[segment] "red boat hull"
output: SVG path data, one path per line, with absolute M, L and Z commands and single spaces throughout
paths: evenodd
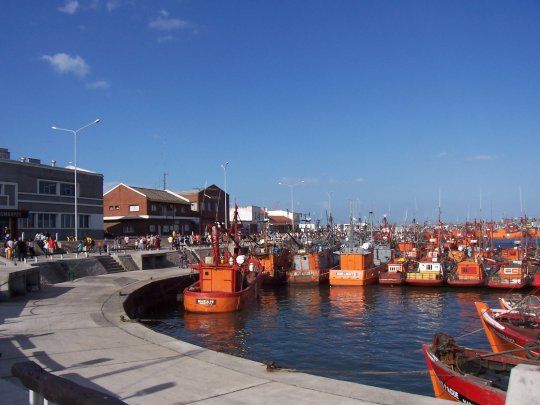
M 487 337 L 493 352 L 498 353 L 503 351 L 521 349 L 530 344 L 534 345 L 538 343 L 538 329 L 533 328 L 529 331 L 525 328 L 519 326 L 515 326 L 508 322 L 496 317 L 493 312 L 484 302 L 475 302 L 476 309 L 481 320 L 484 331 Z M 540 358 L 540 350 L 524 350 L 514 355 L 525 358 Z
M 475 384 L 471 379 L 465 378 L 452 370 L 439 360 L 427 345 L 423 345 L 423 351 L 429 370 L 431 380 L 436 398 L 463 402 L 468 403 L 496 405 L 505 405 L 506 395 L 503 391 L 477 383 Z
M 261 272 L 254 281 L 246 288 L 237 292 L 201 292 L 199 289 L 200 282 L 198 281 L 184 290 L 184 307 L 186 311 L 200 313 L 215 313 L 232 312 L 240 310 L 244 308 L 253 302 L 257 298 L 260 285 L 263 277 Z
M 527 287 L 529 283 L 525 280 L 521 281 L 517 283 L 501 282 L 502 281 L 489 280 L 487 284 L 489 288 L 498 289 L 510 289 L 514 290 L 519 289 L 523 289 Z
M 404 273 L 400 272 L 384 272 L 379 275 L 379 284 L 390 285 L 400 285 L 405 284 L 405 277 Z
M 486 282 L 484 278 L 480 280 L 447 280 L 448 285 L 456 287 L 481 287 L 485 286 Z
M 538 273 L 534 275 L 532 282 L 532 286 L 535 288 L 540 288 L 540 273 Z
M 290 284 L 314 284 L 327 283 L 329 279 L 329 269 L 322 270 L 318 269 L 314 269 L 312 270 L 291 270 L 287 272 L 287 282 Z
M 406 279 L 405 282 L 407 285 L 418 286 L 423 286 L 427 287 L 432 286 L 441 286 L 445 284 L 445 280 L 443 279 L 434 280 L 422 279 Z

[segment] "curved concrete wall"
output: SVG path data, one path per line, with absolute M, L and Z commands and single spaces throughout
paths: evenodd
M 198 279 L 198 275 L 194 274 L 185 275 L 152 281 L 144 285 L 128 295 L 123 304 L 124 309 L 126 313 L 130 318 L 135 319 L 147 317 L 154 308 L 165 305 L 174 305 L 182 291 Z

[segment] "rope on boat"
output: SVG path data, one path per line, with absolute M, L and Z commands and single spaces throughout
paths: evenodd
M 456 337 L 455 339 L 457 339 L 465 337 L 484 330 L 482 329 L 484 328 L 480 328 L 478 329 L 473 331 Z
M 530 343 L 521 348 L 508 350 L 495 353 L 496 352 L 489 353 L 475 357 L 478 358 L 484 358 L 497 356 L 501 355 L 517 353 L 525 351 L 527 355 L 528 353 L 529 355 L 530 351 L 540 349 L 540 344 Z
M 270 372 L 316 372 L 331 373 L 343 375 L 343 374 L 366 375 L 421 375 L 428 374 L 430 370 L 415 370 L 393 371 L 380 371 L 376 370 L 355 372 L 355 371 L 344 372 L 343 370 L 336 370 L 314 369 L 298 369 L 286 368 L 278 365 L 272 361 L 264 361 L 263 364 L 266 365 L 266 370 Z

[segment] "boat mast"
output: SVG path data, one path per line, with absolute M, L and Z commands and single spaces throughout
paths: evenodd
M 439 187 L 438 211 L 438 238 L 439 252 L 440 253 L 442 258 L 442 251 L 441 234 L 442 230 L 441 213 L 441 190 Z

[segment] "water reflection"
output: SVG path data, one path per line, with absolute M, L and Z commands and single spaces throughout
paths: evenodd
M 310 286 L 305 285 L 263 290 L 257 304 L 250 310 L 229 314 L 197 314 L 185 313 L 179 308 L 164 308 L 162 315 L 164 319 L 153 327 L 159 331 L 208 348 L 259 361 L 269 360 L 286 367 L 335 378 L 428 395 L 432 395 L 430 382 L 426 376 L 369 374 L 378 371 L 407 371 L 426 370 L 421 350 L 421 344 L 431 341 L 434 333 L 441 331 L 457 337 L 460 343 L 472 347 L 489 348 L 483 332 L 468 334 L 481 327 L 473 301 L 486 301 L 491 305 L 496 305 L 501 292 L 481 289 L 421 288 L 380 286 L 348 287 Z

